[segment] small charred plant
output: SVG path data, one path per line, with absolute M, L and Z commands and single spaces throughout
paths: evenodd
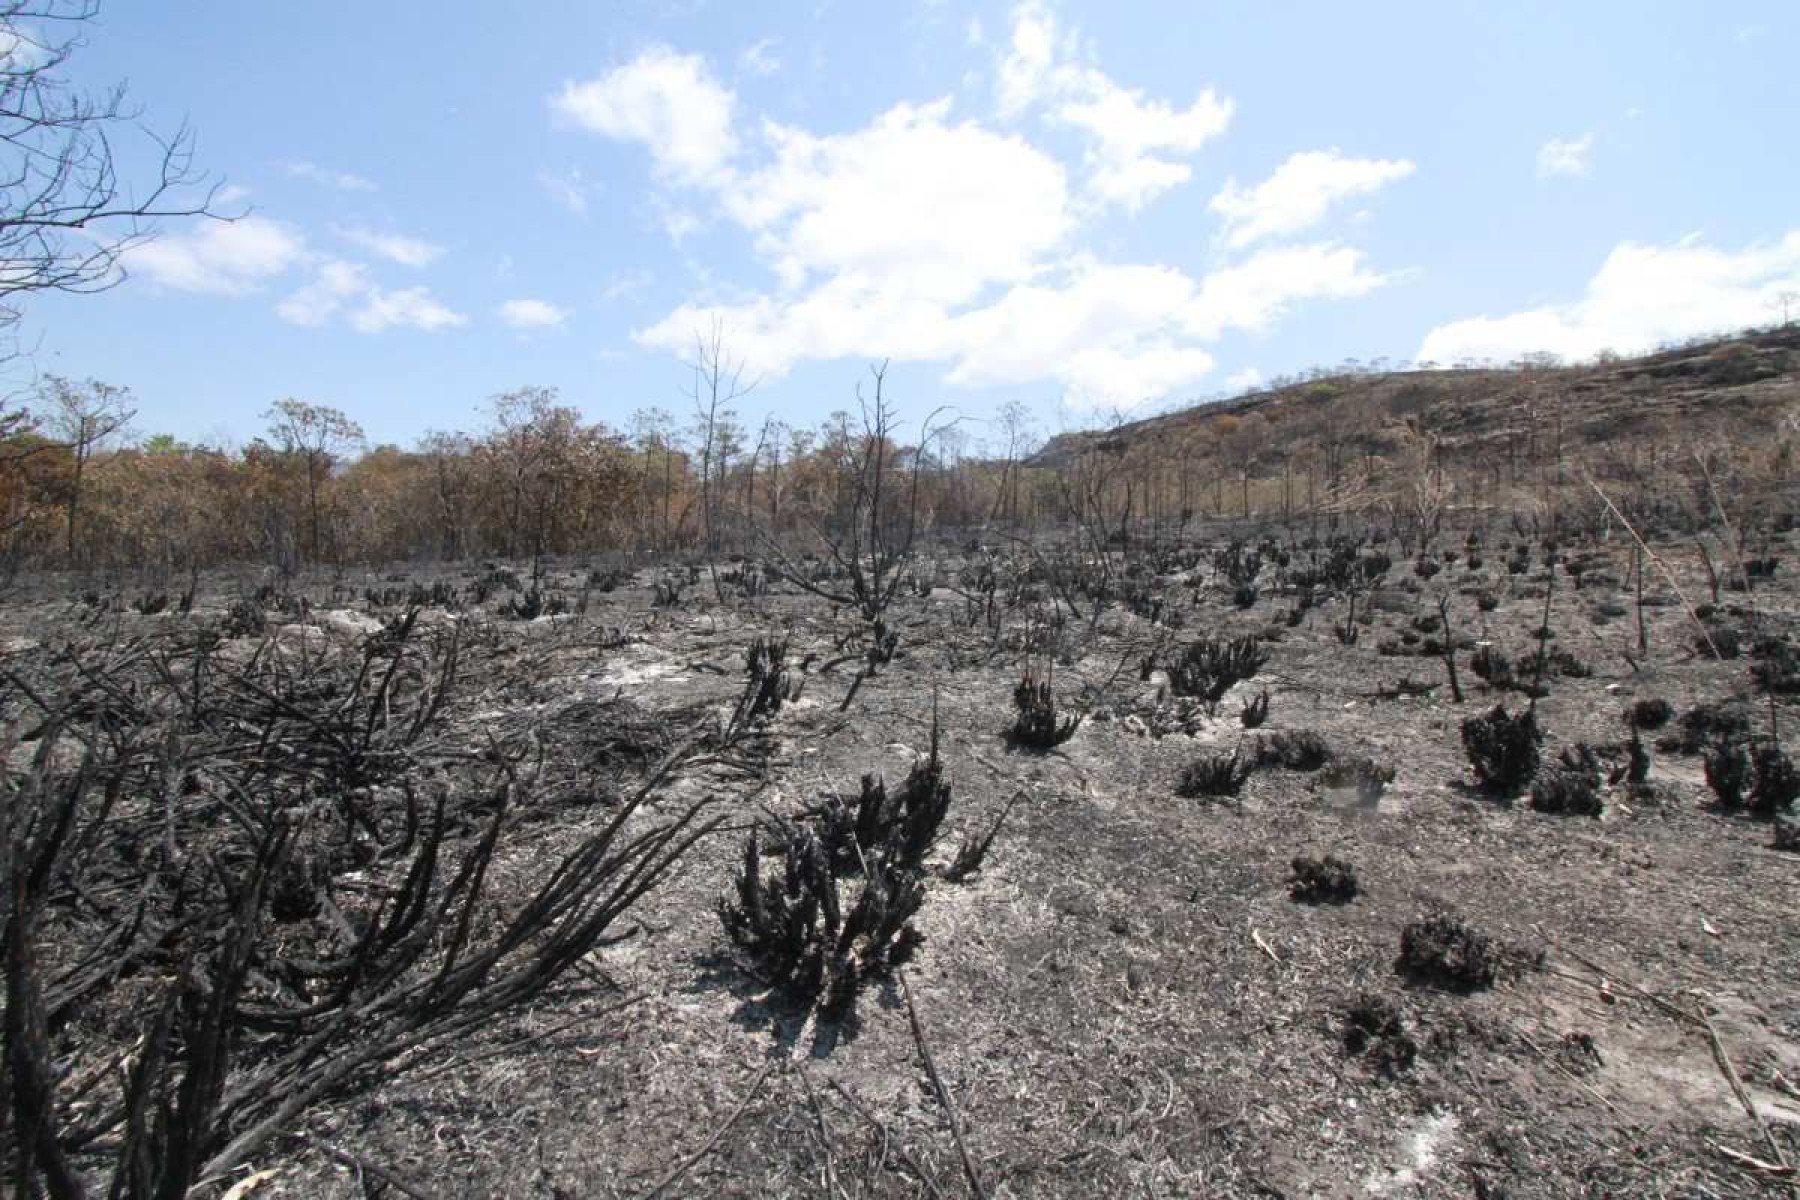
M 1039 675 L 1028 670 L 1013 691 L 1013 701 L 1016 713 L 1008 738 L 1013 745 L 1036 750 L 1048 750 L 1067 742 L 1078 730 L 1082 721 L 1081 713 L 1063 716 L 1059 712 L 1050 674 Z
M 1470 669 L 1489 687 L 1500 689 L 1512 687 L 1515 682 L 1515 668 L 1511 660 L 1503 653 L 1496 650 L 1490 645 L 1483 644 L 1478 647 L 1470 659 Z
M 1346 904 L 1358 894 L 1359 884 L 1354 865 L 1328 855 L 1321 858 L 1298 856 L 1291 861 L 1290 896 L 1296 901 L 1308 904 Z
M 785 703 L 799 698 L 805 681 L 794 678 L 787 665 L 788 640 L 757 637 L 745 652 L 746 685 L 731 716 L 731 728 L 742 729 L 757 720 L 778 714 Z
M 1327 764 L 1332 758 L 1332 750 L 1325 738 L 1313 731 L 1281 731 L 1265 737 L 1259 737 L 1256 742 L 1255 763 L 1257 767 L 1278 767 L 1284 769 L 1305 772 L 1315 771 Z
M 1270 703 L 1269 693 L 1265 689 L 1256 696 L 1245 701 L 1240 712 L 1240 723 L 1246 729 L 1258 728 L 1266 721 Z
M 1665 752 L 1691 755 L 1705 752 L 1720 742 L 1742 740 L 1748 738 L 1750 727 L 1749 715 L 1741 705 L 1728 701 L 1699 704 L 1682 715 L 1676 723 L 1676 727 L 1657 741 L 1657 748 Z
M 965 881 L 980 871 L 992 846 L 1013 806 L 1022 798 L 1023 793 L 1014 793 L 986 833 L 978 837 L 965 838 L 952 862 L 943 870 L 942 876 L 946 882 L 957 883 Z
M 1186 798 L 1215 798 L 1237 795 L 1253 770 L 1253 764 L 1244 759 L 1240 751 L 1234 751 L 1229 755 L 1214 753 L 1195 759 L 1182 769 L 1176 788 L 1177 795 Z
M 915 764 L 902 786 L 891 795 L 879 777 L 865 774 L 856 797 L 832 797 L 800 821 L 778 850 L 779 868 L 765 877 L 762 866 L 762 843 L 753 830 L 735 881 L 735 899 L 721 899 L 718 909 L 725 932 L 756 964 L 763 977 L 796 1005 L 833 1021 L 848 1016 L 863 985 L 908 962 L 923 939 L 911 922 L 925 899 L 925 856 L 936 842 L 952 793 L 944 778 L 935 726 L 929 756 Z
M 1461 740 L 1477 781 L 1484 791 L 1495 796 L 1514 796 L 1528 785 L 1537 770 L 1542 733 L 1530 708 L 1515 716 L 1508 713 L 1503 705 L 1496 705 L 1487 715 L 1468 718 L 1461 725 Z
M 1673 706 L 1664 698 L 1646 698 L 1635 701 L 1626 711 L 1625 717 L 1628 725 L 1635 730 L 1653 731 L 1664 727 L 1674 715 Z
M 1179 657 L 1168 666 L 1170 689 L 1178 697 L 1197 697 L 1210 707 L 1216 706 L 1232 686 L 1255 676 L 1267 660 L 1267 652 L 1251 636 L 1227 641 L 1203 637 L 1185 647 Z
M 1772 818 L 1791 808 L 1800 796 L 1800 773 L 1775 741 L 1762 740 L 1749 744 L 1738 741 L 1720 741 L 1708 752 L 1705 759 L 1705 777 L 1722 810 L 1729 812 L 1745 811 L 1758 818 Z
M 1357 998 L 1346 1010 L 1343 1029 L 1343 1042 L 1346 1055 L 1366 1059 L 1381 1075 L 1394 1076 L 1408 1070 L 1416 1059 L 1419 1047 L 1409 1032 L 1402 1012 L 1391 1000 L 1373 993 L 1365 993 Z
M 1396 970 L 1413 982 L 1446 990 L 1466 993 L 1491 987 L 1501 974 L 1505 952 L 1492 938 L 1458 918 L 1440 914 L 1412 921 L 1403 930 Z
M 1536 811 L 1560 815 L 1600 816 L 1603 808 L 1600 792 L 1600 766 L 1592 748 L 1582 743 L 1565 749 L 1561 754 L 1557 763 L 1539 774 L 1531 786 L 1530 805 Z

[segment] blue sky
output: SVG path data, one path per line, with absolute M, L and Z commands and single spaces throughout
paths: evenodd
M 1776 318 L 1782 293 L 1800 291 L 1800 158 L 1791 150 L 1800 101 L 1800 7 L 1790 3 L 960 4 L 462 3 L 292 4 L 109 0 L 71 69 L 89 85 L 125 79 L 153 125 L 192 122 L 202 165 L 226 183 L 238 223 L 178 222 L 129 259 L 130 279 L 100 297 L 42 297 L 26 313 L 38 369 L 131 387 L 142 431 L 229 442 L 257 434 L 267 405 L 288 395 L 345 409 L 378 441 L 409 443 L 426 429 L 477 428 L 487 396 L 522 385 L 553 386 L 591 418 L 622 427 L 652 404 L 684 416 L 692 340 L 715 319 L 759 386 L 739 410 L 810 424 L 847 405 L 869 359 L 891 357 L 890 391 L 911 417 L 948 403 L 980 423 L 1007 400 L 1024 401 L 1045 432 L 1238 389 L 1248 382 L 1348 358 L 1447 361 L 1549 350 L 1573 358 Z

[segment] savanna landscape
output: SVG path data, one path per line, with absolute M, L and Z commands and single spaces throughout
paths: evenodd
M 546 386 L 497 393 L 471 429 L 374 444 L 353 411 L 293 398 L 265 404 L 239 447 L 143 433 L 129 388 L 43 369 L 0 410 L 0 1038 L 0 1181 L 16 1197 L 1754 1197 L 1800 1188 L 1800 986 L 1796 986 L 1800 683 L 1800 325 L 1769 323 L 1586 358 L 1309 368 L 1224 398 L 1042 435 L 1024 404 L 1000 410 L 982 439 L 904 362 L 863 367 L 823 422 L 743 421 L 756 382 L 721 321 L 694 340 L 680 409 L 599 421 Z M 10 300 L 104 284 L 128 242 L 68 244 L 54 230 L 116 217 L 106 109 L 58 90 L 62 58 L 7 55 L 10 133 L 65 157 L 56 174 L 5 192 Z M 207 214 L 179 139 L 125 216 L 146 223 Z

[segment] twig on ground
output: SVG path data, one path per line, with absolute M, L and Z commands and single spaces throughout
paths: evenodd
M 651 1200 L 664 1194 L 698 1163 L 713 1151 L 726 1134 L 760 1093 L 766 1080 L 777 1064 L 772 1062 L 760 1071 L 738 1104 L 702 1146 L 668 1173 L 655 1185 L 643 1195 L 642 1200 Z
M 912 1032 L 923 1063 L 940 1101 L 945 1108 L 953 1137 L 967 1178 L 977 1200 L 986 1200 L 987 1194 L 967 1147 L 960 1119 L 951 1094 L 940 1074 L 931 1053 L 906 976 L 902 971 L 897 976 L 907 1009 Z

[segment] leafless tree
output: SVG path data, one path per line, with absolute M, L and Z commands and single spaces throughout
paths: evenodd
M 65 68 L 83 46 L 83 30 L 98 12 L 98 0 L 0 0 L 0 332 L 16 328 L 26 296 L 45 291 L 90 292 L 112 287 L 122 279 L 121 257 L 128 249 L 151 236 L 159 219 L 211 215 L 218 184 L 208 182 L 193 166 L 193 135 L 185 125 L 166 135 L 147 126 L 121 84 L 95 95 L 72 84 Z M 137 184 L 120 179 L 120 162 L 140 156 L 132 141 L 145 142 L 153 164 L 147 179 Z
M 730 405 L 753 392 L 757 382 L 744 380 L 746 364 L 729 352 L 723 320 L 715 316 L 708 332 L 696 335 L 696 356 L 690 364 L 692 383 L 685 394 L 693 406 L 701 454 L 700 490 L 705 546 L 716 598 L 724 599 L 716 562 L 719 551 L 718 484 L 728 454 L 724 453 L 736 433 L 736 418 Z

